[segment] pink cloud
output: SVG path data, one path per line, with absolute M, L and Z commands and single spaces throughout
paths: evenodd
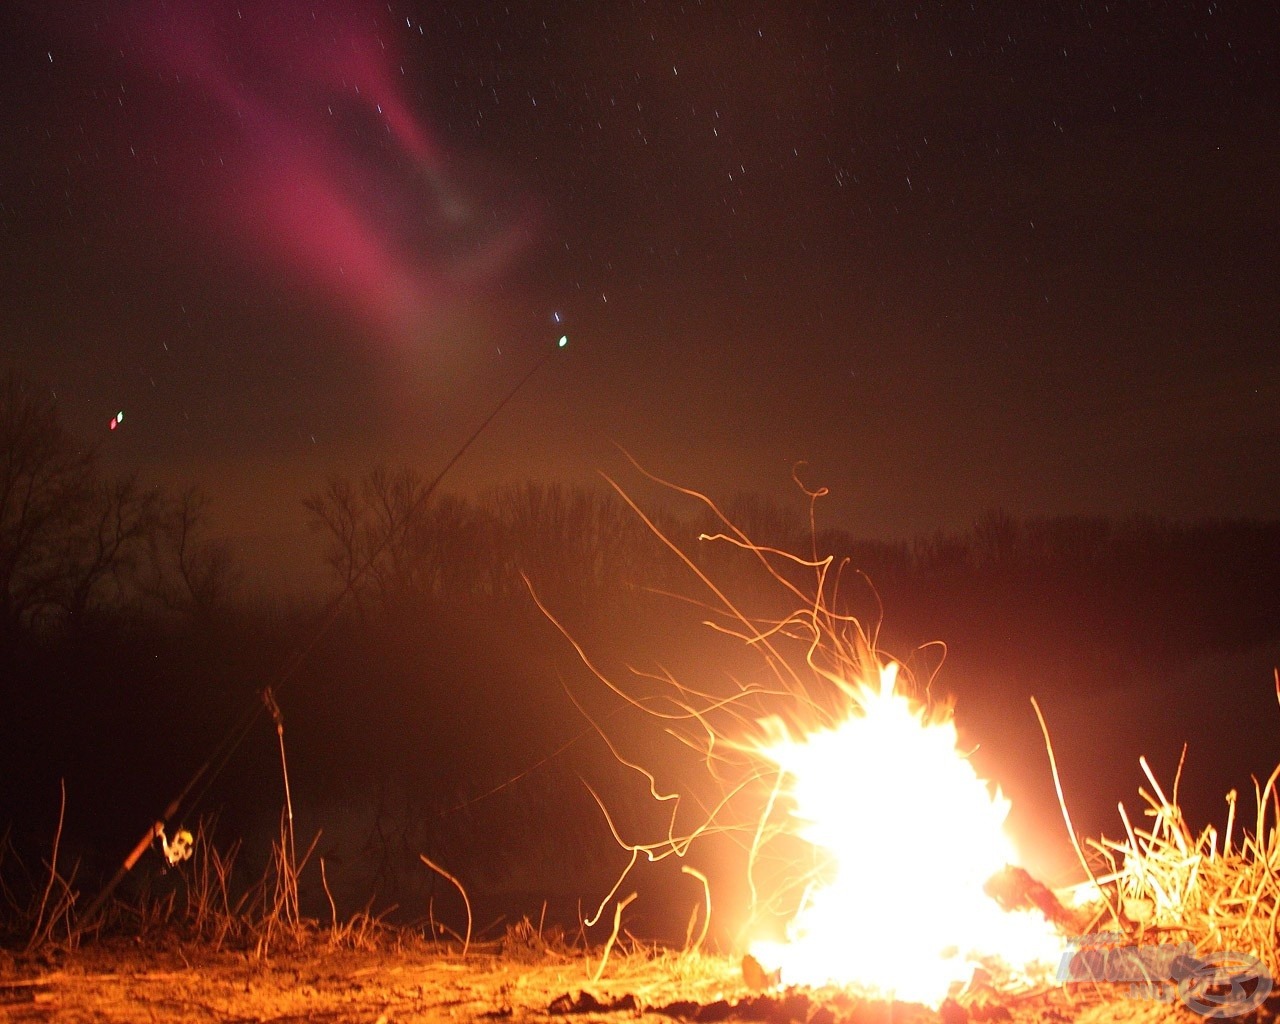
M 325 8 L 279 3 L 228 8 L 213 17 L 188 10 L 153 28 L 157 58 L 168 72 L 193 86 L 229 140 L 224 158 L 210 171 L 203 219 L 208 227 L 243 256 L 269 264 L 288 283 L 313 290 L 386 343 L 403 347 L 430 333 L 430 324 L 452 303 L 499 277 L 533 237 L 537 220 L 530 204 L 512 204 L 508 196 L 459 182 L 446 147 L 406 97 L 393 44 L 397 29 L 371 12 L 340 6 Z

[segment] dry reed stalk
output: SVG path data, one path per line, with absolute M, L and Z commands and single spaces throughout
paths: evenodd
M 422 854 L 419 853 L 420 860 L 428 867 L 448 880 L 457 888 L 463 899 L 466 913 L 467 923 L 465 936 L 463 940 L 462 953 L 463 957 L 467 955 L 471 938 L 473 921 L 470 902 L 464 887 L 460 883 L 457 878 Z
M 328 882 L 325 861 L 322 856 L 319 860 L 322 884 L 323 889 L 330 909 L 331 919 L 331 934 L 337 935 L 338 929 L 336 906 Z
M 27 945 L 28 953 L 37 944 L 47 937 L 43 926 L 46 907 L 57 876 L 57 861 L 66 808 L 66 794 L 65 779 L 60 779 L 60 808 L 53 842 L 47 882 L 37 909 L 31 936 Z
M 284 893 L 288 902 L 283 909 L 287 920 L 296 927 L 299 922 L 299 907 L 297 897 L 297 879 L 299 870 L 296 861 L 296 843 L 294 827 L 294 818 L 284 736 L 282 712 L 269 686 L 261 695 L 275 723 L 282 771 L 284 802 L 284 818 L 280 842 L 282 866 L 282 872 L 291 882 L 285 886 Z
M 76 872 L 73 868 L 71 878 L 64 878 L 57 869 L 66 808 L 66 791 L 65 780 L 60 780 L 60 806 L 48 868 L 47 878 L 39 902 L 34 911 L 33 922 L 25 949 L 28 953 L 49 943 L 59 921 L 64 923 L 68 943 L 74 945 L 79 935 L 74 922 L 74 906 L 79 894 L 71 887 Z M 60 890 L 51 909 L 48 902 L 56 887 Z
M 1106 893 L 1101 889 L 1085 854 L 1073 825 L 1063 791 L 1054 751 L 1046 722 L 1038 702 L 1033 695 L 1031 702 L 1043 736 L 1057 798 L 1067 832 L 1078 860 L 1090 881 L 1107 902 L 1113 920 L 1119 920 L 1118 909 L 1111 905 Z
M 251 927 L 245 915 L 245 908 L 252 896 L 252 891 L 246 891 L 233 901 L 231 893 L 231 877 L 240 848 L 238 840 L 224 853 L 218 850 L 211 840 L 212 826 L 202 822 L 197 831 L 195 868 L 187 884 L 188 916 L 195 934 L 211 944 L 215 950 L 220 950 L 229 938 L 239 938 Z
M 592 983 L 598 983 L 608 962 L 610 954 L 617 940 L 620 931 L 622 914 L 625 908 L 638 897 L 638 892 L 632 892 L 630 895 L 616 904 L 613 925 L 610 936 L 602 952 L 601 960 L 592 977 Z
M 696 904 L 694 908 L 687 926 L 684 949 L 686 953 L 700 951 L 708 933 L 711 913 L 711 894 L 709 882 L 706 875 L 700 871 L 688 865 L 682 865 L 682 872 L 696 878 L 701 882 L 704 893 L 704 908 L 702 926 L 696 941 L 691 942 L 694 925 L 696 921 L 698 909 Z

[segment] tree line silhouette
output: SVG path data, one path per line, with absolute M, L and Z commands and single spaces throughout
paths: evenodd
M 1021 518 L 995 508 L 966 527 L 892 541 L 858 537 L 838 526 L 811 529 L 807 505 L 785 506 L 741 493 L 722 502 L 723 513 L 756 543 L 800 555 L 832 556 L 866 578 L 893 620 L 940 616 L 979 625 L 983 614 L 1083 622 L 1106 643 L 1145 616 L 1153 623 L 1175 623 L 1183 644 L 1210 647 L 1247 645 L 1275 638 L 1280 621 L 1280 522 L 1240 520 L 1177 521 L 1155 517 L 1044 516 Z M 529 583 L 574 606 L 621 600 L 687 585 L 687 575 L 633 508 L 613 490 L 530 481 L 471 499 L 445 493 L 424 502 L 427 478 L 413 467 L 376 467 L 356 478 L 335 476 L 303 503 L 302 519 L 323 537 L 333 580 L 363 619 L 429 603 L 483 600 L 527 604 Z M 86 619 L 161 609 L 201 617 L 236 605 L 238 572 L 230 543 L 213 535 L 210 501 L 197 487 L 172 495 L 129 476 L 107 477 L 94 450 L 82 446 L 63 429 L 54 400 L 11 371 L 0 384 L 0 627 L 7 637 L 75 628 Z M 698 537 L 724 528 L 702 507 L 688 515 L 663 506 L 644 510 L 658 529 L 713 573 L 735 573 L 735 558 Z M 979 610 L 980 615 L 945 615 L 946 606 Z

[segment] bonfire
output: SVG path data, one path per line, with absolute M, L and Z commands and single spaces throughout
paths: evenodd
M 636 674 L 668 686 L 668 730 L 698 751 L 720 794 L 693 827 L 680 827 L 683 793 L 663 790 L 647 767 L 619 759 L 644 777 L 653 797 L 673 804 L 667 833 L 653 841 L 629 841 L 610 819 L 613 836 L 630 854 L 627 866 L 588 924 L 603 917 L 640 859 L 684 858 L 699 837 L 728 833 L 742 836 L 751 901 L 740 929 L 743 978 L 757 990 L 834 987 L 870 998 L 920 1003 L 931 1008 L 971 1005 L 979 997 L 1009 998 L 1113 981 L 1130 982 L 1130 995 L 1182 1000 L 1197 1012 L 1238 1013 L 1259 1005 L 1270 990 L 1280 898 L 1273 871 L 1278 839 L 1265 825 L 1280 769 L 1258 790 L 1256 831 L 1233 846 L 1230 820 L 1222 842 L 1213 828 L 1195 837 L 1157 784 L 1143 760 L 1154 794 L 1142 791 L 1155 822 L 1148 831 L 1132 827 L 1121 805 L 1127 840 L 1078 842 L 1064 801 L 1062 815 L 1088 882 L 1054 894 L 1022 866 L 1006 824 L 1010 806 L 997 787 L 980 777 L 958 736 L 953 706 L 914 684 L 900 664 L 878 651 L 874 632 L 837 608 L 846 565 L 754 543 L 708 497 L 644 474 L 649 479 L 704 504 L 724 528 L 700 535 L 700 543 L 728 545 L 754 561 L 795 610 L 778 618 L 751 614 L 704 571 L 698 558 L 680 548 L 610 479 L 619 494 L 710 593 L 705 625 L 759 654 L 763 676 L 722 694 L 666 675 Z M 1150 949 L 1157 944 L 1171 956 L 1129 958 L 1132 977 L 1097 970 L 1099 952 Z M 625 700 L 653 714 L 653 699 L 642 700 L 602 673 L 545 606 L 543 610 L 599 679 Z M 1036 706 L 1059 799 L 1062 791 L 1045 721 Z M 613 905 L 615 935 L 633 894 Z M 812 503 L 826 492 L 806 491 Z
M 848 714 L 838 724 L 794 735 L 777 718 L 761 723 L 768 738 L 758 747 L 759 755 L 776 765 L 778 788 L 797 833 L 820 853 L 821 867 L 807 883 L 784 942 L 753 942 L 750 953 L 756 960 L 786 983 L 855 985 L 878 995 L 937 1005 L 968 983 L 977 967 L 997 967 L 1005 973 L 1043 980 L 1055 965 L 1063 943 L 1052 921 L 1037 907 L 1006 909 L 987 891 L 1018 859 L 1005 826 L 1010 803 L 983 781 L 959 747 L 954 720 L 948 710 L 930 722 L 927 709 L 897 690 L 899 665 L 870 663 L 879 681 L 847 684 Z
M 916 691 L 899 662 L 883 657 L 861 622 L 836 610 L 843 567 L 830 558 L 805 557 L 754 543 L 704 495 L 659 482 L 704 503 L 724 527 L 699 541 L 732 546 L 758 563 L 768 580 L 793 602 L 794 613 L 773 619 L 749 614 L 615 484 L 619 494 L 711 593 L 706 625 L 741 642 L 761 656 L 762 679 L 737 684 L 733 693 L 715 693 L 663 676 L 675 711 L 662 717 L 689 727 L 679 738 L 698 750 L 721 791 L 711 812 L 691 828 L 677 827 L 682 794 L 662 792 L 645 766 L 627 763 L 645 777 L 654 796 L 673 803 L 670 829 L 657 842 L 630 842 L 610 820 L 614 836 L 631 854 L 627 868 L 588 924 L 603 915 L 639 859 L 683 858 L 700 836 L 731 831 L 743 837 L 751 899 L 741 931 L 746 978 L 758 986 L 843 986 L 878 997 L 936 1006 L 967 988 L 978 972 L 1024 988 L 1049 983 L 1065 948 L 1064 927 L 1088 919 L 1070 912 L 1023 870 L 1005 825 L 1010 805 L 997 788 L 981 778 L 959 743 L 952 707 Z M 621 697 L 652 712 L 653 707 L 604 675 L 575 641 L 584 662 Z M 781 934 L 769 934 L 779 915 L 785 919 Z

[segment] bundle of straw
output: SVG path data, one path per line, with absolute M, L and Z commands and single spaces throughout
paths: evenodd
M 1209 825 L 1196 835 L 1189 827 L 1176 799 L 1180 766 L 1171 799 L 1167 798 L 1144 757 L 1139 762 L 1152 789 L 1139 788 L 1150 824 L 1145 828 L 1134 827 L 1123 804 L 1118 805 L 1126 836 L 1121 840 L 1088 840 L 1111 870 L 1097 878 L 1098 884 L 1113 891 L 1123 924 L 1142 938 L 1158 935 L 1161 942 L 1191 942 L 1198 952 L 1231 951 L 1250 954 L 1266 964 L 1274 977 L 1280 969 L 1280 952 L 1277 948 L 1277 923 L 1280 918 L 1280 846 L 1276 825 L 1280 815 L 1280 796 L 1276 789 L 1280 765 L 1261 787 L 1255 779 L 1256 818 L 1253 831 L 1243 830 L 1238 842 L 1234 838 L 1237 792 L 1227 793 L 1228 815 L 1224 833 Z

